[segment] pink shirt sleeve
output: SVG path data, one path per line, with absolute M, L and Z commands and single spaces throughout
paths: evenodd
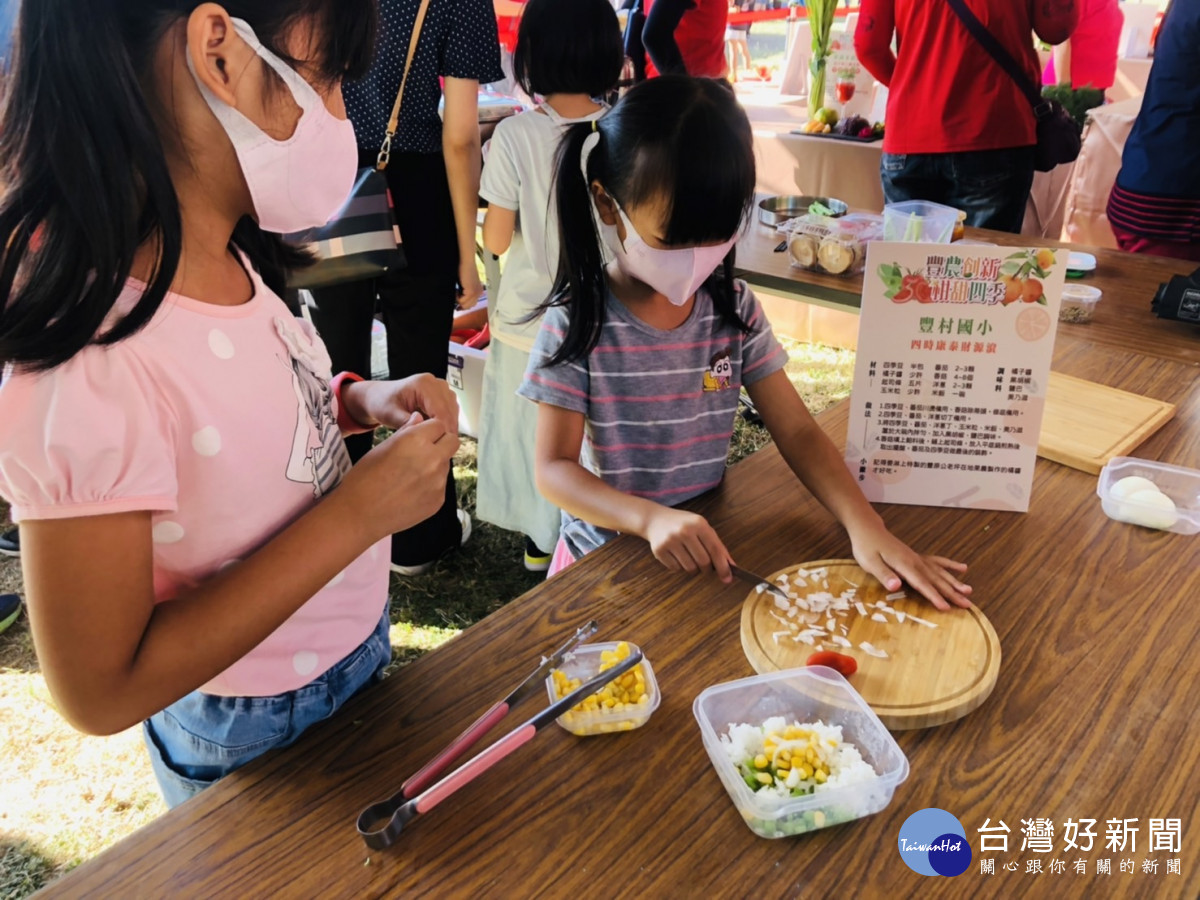
M 109 349 L 92 345 L 58 368 L 46 373 L 8 375 L 0 387 L 0 493 L 11 502 L 13 521 L 78 517 L 142 510 L 175 511 L 178 490 L 171 418 L 151 375 L 137 355 L 131 340 Z

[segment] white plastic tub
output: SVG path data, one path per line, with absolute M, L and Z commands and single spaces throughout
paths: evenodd
M 832 669 L 816 666 L 751 677 L 707 688 L 697 697 L 693 707 L 705 747 L 720 780 L 751 830 L 762 837 L 775 838 L 801 834 L 874 814 L 889 805 L 895 789 L 910 774 L 907 758 L 883 724 L 848 681 Z M 842 727 L 843 741 L 856 745 L 864 760 L 875 769 L 877 779 L 821 790 L 809 795 L 783 800 L 755 792 L 746 784 L 719 738 L 734 724 L 759 724 L 774 716 L 782 716 L 790 722 L 809 723 L 817 721 Z
M 1097 489 L 1105 514 L 1115 520 L 1185 535 L 1200 534 L 1200 471 L 1150 460 L 1127 457 L 1116 457 L 1109 462 L 1100 473 Z M 1173 502 L 1175 509 L 1173 515 L 1149 504 L 1119 497 L 1114 494 L 1114 486 L 1123 478 L 1138 477 L 1147 479 Z

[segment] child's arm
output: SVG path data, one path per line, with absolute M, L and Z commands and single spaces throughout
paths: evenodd
M 483 227 L 483 238 L 485 249 L 497 256 L 503 255 L 509 249 L 515 231 L 517 214 L 515 210 L 507 209 L 494 203 L 489 203 L 485 216 Z
M 151 515 L 144 511 L 56 520 L 28 520 L 21 523 L 23 563 L 31 626 L 42 670 L 58 708 L 75 727 L 92 734 L 112 734 L 139 722 L 212 679 L 248 653 L 373 543 L 431 516 L 443 502 L 446 470 L 459 442 L 441 421 L 413 416 L 413 424 L 395 434 L 365 457 L 330 495 L 236 565 L 173 599 L 156 605 L 152 573 Z
M 537 487 L 548 500 L 573 515 L 598 527 L 639 536 L 648 541 L 655 557 L 669 569 L 689 571 L 713 569 L 724 582 L 733 581 L 729 567 L 732 559 L 715 531 L 702 516 L 628 495 L 610 486 L 582 466 L 579 461 L 584 431 L 584 414 L 545 403 L 539 403 L 535 458 Z
M 499 123 L 491 139 L 480 183 L 480 196 L 488 202 L 482 232 L 484 247 L 496 256 L 501 256 L 509 249 L 516 229 L 517 215 L 520 204 L 521 178 L 516 146 L 510 136 L 510 132 L 521 117 L 511 120 Z
M 939 609 L 949 609 L 948 602 L 967 608 L 971 588 L 957 579 L 968 568 L 963 564 L 939 557 L 923 557 L 891 534 L 855 482 L 837 448 L 812 417 L 782 369 L 747 387 L 751 398 L 786 462 L 803 484 L 842 524 L 850 537 L 855 558 L 865 570 L 879 579 L 889 591 L 900 590 L 902 578 L 919 591 Z

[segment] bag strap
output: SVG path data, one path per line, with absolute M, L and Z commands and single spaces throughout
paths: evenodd
M 418 10 L 410 39 L 404 68 L 400 85 L 387 127 L 386 135 L 377 159 L 376 170 L 381 171 L 385 170 L 390 160 L 391 146 L 398 128 L 399 119 L 405 87 L 417 47 L 430 0 L 422 0 Z
M 1040 119 L 1049 109 L 1049 105 L 1029 76 L 1014 58 L 987 29 L 967 6 L 964 0 L 947 0 L 948 4 L 974 38 L 1017 85 L 1033 108 L 1036 116 Z

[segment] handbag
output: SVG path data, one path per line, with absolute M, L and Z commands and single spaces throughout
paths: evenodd
M 348 198 L 342 207 L 325 225 L 284 236 L 285 240 L 310 252 L 317 259 L 312 265 L 289 272 L 287 283 L 291 289 L 311 289 L 377 278 L 391 270 L 402 269 L 406 264 L 401 235 L 394 216 L 394 206 L 385 175 L 398 123 L 405 88 L 430 0 L 422 0 L 416 16 L 400 85 L 375 166 L 360 169 Z
M 965 4 L 964 0 L 947 0 L 948 4 L 974 38 L 1017 85 L 1032 106 L 1035 117 L 1037 141 L 1035 153 L 1035 169 L 1047 173 L 1059 164 L 1073 162 L 1079 155 L 1081 148 L 1080 130 L 1074 119 L 1058 101 L 1043 97 L 1039 88 L 1013 57 L 986 28 Z

